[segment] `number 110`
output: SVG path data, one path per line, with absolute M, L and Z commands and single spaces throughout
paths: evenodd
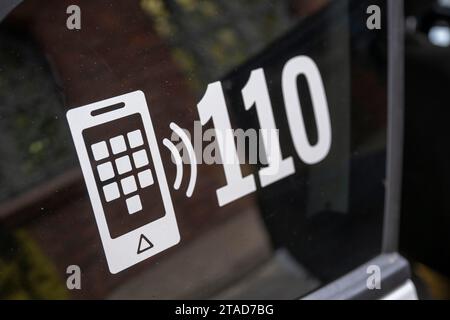
M 297 155 L 305 163 L 311 165 L 321 162 L 328 155 L 331 145 L 331 125 L 327 100 L 323 83 L 318 67 L 311 58 L 304 56 L 298 56 L 289 60 L 285 65 L 282 72 L 282 88 L 285 108 L 290 132 Z M 226 151 L 233 150 L 231 161 L 222 161 L 227 184 L 216 191 L 219 205 L 223 206 L 256 191 L 256 184 L 253 174 L 243 177 L 234 141 L 234 136 L 230 134 L 224 134 L 223 139 L 217 139 L 218 147 L 222 159 L 224 159 Z M 262 68 L 251 71 L 249 80 L 242 90 L 242 95 L 246 111 L 255 106 L 260 127 L 263 131 L 270 132 L 277 130 L 276 126 L 264 71 Z M 211 119 L 217 134 L 232 132 L 230 120 L 221 82 L 216 82 L 208 85 L 206 92 L 197 106 L 201 124 L 205 125 Z M 258 173 L 263 188 L 296 173 L 292 157 L 283 157 L 280 146 L 278 136 L 269 143 L 267 135 L 263 134 L 262 139 L 268 165 L 260 169 Z M 300 75 L 305 75 L 311 97 L 318 136 L 318 140 L 315 145 L 311 145 L 307 136 L 297 85 L 297 80 Z

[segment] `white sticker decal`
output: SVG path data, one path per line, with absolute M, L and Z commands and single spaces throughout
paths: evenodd
M 158 146 L 144 94 L 140 90 L 70 110 L 68 110 L 67 117 L 87 188 L 110 271 L 115 274 L 157 254 L 179 243 L 180 236 Z M 122 223 L 120 227 L 114 226 L 114 218 Z M 124 227 L 122 221 L 126 221 L 130 218 L 130 223 Z M 155 199 L 161 200 L 159 206 L 154 204 Z M 152 192 L 158 196 L 149 196 L 149 192 Z M 160 207 L 162 211 L 154 213 Z
M 144 95 L 140 90 L 131 93 L 70 110 L 67 116 L 89 194 L 111 273 L 116 273 L 171 247 L 181 240 L 153 126 Z M 222 83 L 216 82 L 209 84 L 203 97 L 197 105 L 200 129 L 211 121 L 213 126 L 202 134 L 199 150 L 196 138 L 193 145 L 188 131 L 171 122 L 169 126 L 173 132 L 172 139 L 163 139 L 163 144 L 171 154 L 173 162 L 176 166 L 176 176 L 172 186 L 179 191 L 183 177 L 183 164 L 190 165 L 190 177 L 186 192 L 188 198 L 193 196 L 197 178 L 197 167 L 199 163 L 222 165 L 226 184 L 216 190 L 218 205 L 225 206 L 251 194 L 262 188 L 266 188 L 295 174 L 294 156 L 283 154 L 278 127 L 275 118 L 264 69 L 259 68 L 252 71 L 241 92 L 245 110 L 255 109 L 259 126 L 259 132 L 251 128 L 245 131 L 241 128 L 233 129 Z M 283 68 L 281 86 L 289 132 L 297 155 L 306 165 L 317 165 L 329 155 L 332 143 L 332 132 L 329 108 L 324 84 L 318 67 L 312 59 L 306 56 L 296 56 L 287 61 Z M 309 92 L 317 133 L 317 140 L 313 145 L 307 135 L 298 86 L 298 79 L 302 75 L 306 80 L 306 88 Z M 245 164 L 245 139 L 249 140 L 249 159 L 259 159 L 261 166 L 258 171 L 259 181 L 253 173 L 244 175 L 240 165 Z M 212 142 L 202 151 L 203 141 Z M 180 145 L 183 151 L 184 160 L 180 152 Z M 262 142 L 258 149 L 258 141 Z

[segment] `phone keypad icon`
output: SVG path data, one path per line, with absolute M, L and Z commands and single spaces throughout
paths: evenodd
M 152 170 L 146 167 L 150 164 L 147 152 L 143 147 L 144 143 L 141 130 L 135 130 L 126 134 L 126 142 L 124 135 L 119 135 L 106 141 L 101 141 L 96 143 L 91 146 L 92 153 L 94 159 L 100 161 L 110 157 L 108 149 L 112 151 L 113 161 L 108 161 L 97 165 L 96 167 L 100 180 L 107 183 L 101 187 L 105 199 L 107 203 L 120 199 L 123 195 L 125 198 L 126 206 L 129 214 L 135 214 L 143 210 L 141 199 L 139 195 L 131 195 L 140 189 L 148 188 L 154 184 Z M 108 181 L 115 178 L 115 172 L 121 177 L 119 180 L 121 192 L 117 182 L 110 182 Z M 133 167 L 137 169 L 143 169 L 136 174 L 131 174 Z
M 116 237 L 136 229 L 141 225 L 158 219 L 164 216 L 165 209 L 162 204 L 162 198 L 157 184 L 149 146 L 146 138 L 142 120 L 140 114 L 133 114 L 126 117 L 88 129 L 84 130 L 83 134 L 100 197 L 102 201 L 108 226 L 112 237 Z

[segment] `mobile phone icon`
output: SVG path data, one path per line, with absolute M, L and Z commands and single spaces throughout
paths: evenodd
M 157 142 L 145 97 L 141 90 L 69 110 L 67 116 L 71 132 L 91 202 L 110 272 L 115 274 L 165 250 L 179 243 L 180 237 L 177 223 Z

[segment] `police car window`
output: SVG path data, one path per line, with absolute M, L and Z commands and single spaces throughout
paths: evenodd
M 370 29 L 366 22 L 368 5 L 381 7 L 383 26 L 386 14 L 385 1 L 250 0 L 245 2 L 180 0 L 80 1 L 71 7 L 67 2 L 25 0 L 8 14 L 0 24 L 0 275 L 1 298 L 252 298 L 299 298 L 333 281 L 381 252 L 386 166 L 387 81 L 387 53 L 386 28 Z M 83 287 L 79 290 L 66 279 L 81 270 Z

